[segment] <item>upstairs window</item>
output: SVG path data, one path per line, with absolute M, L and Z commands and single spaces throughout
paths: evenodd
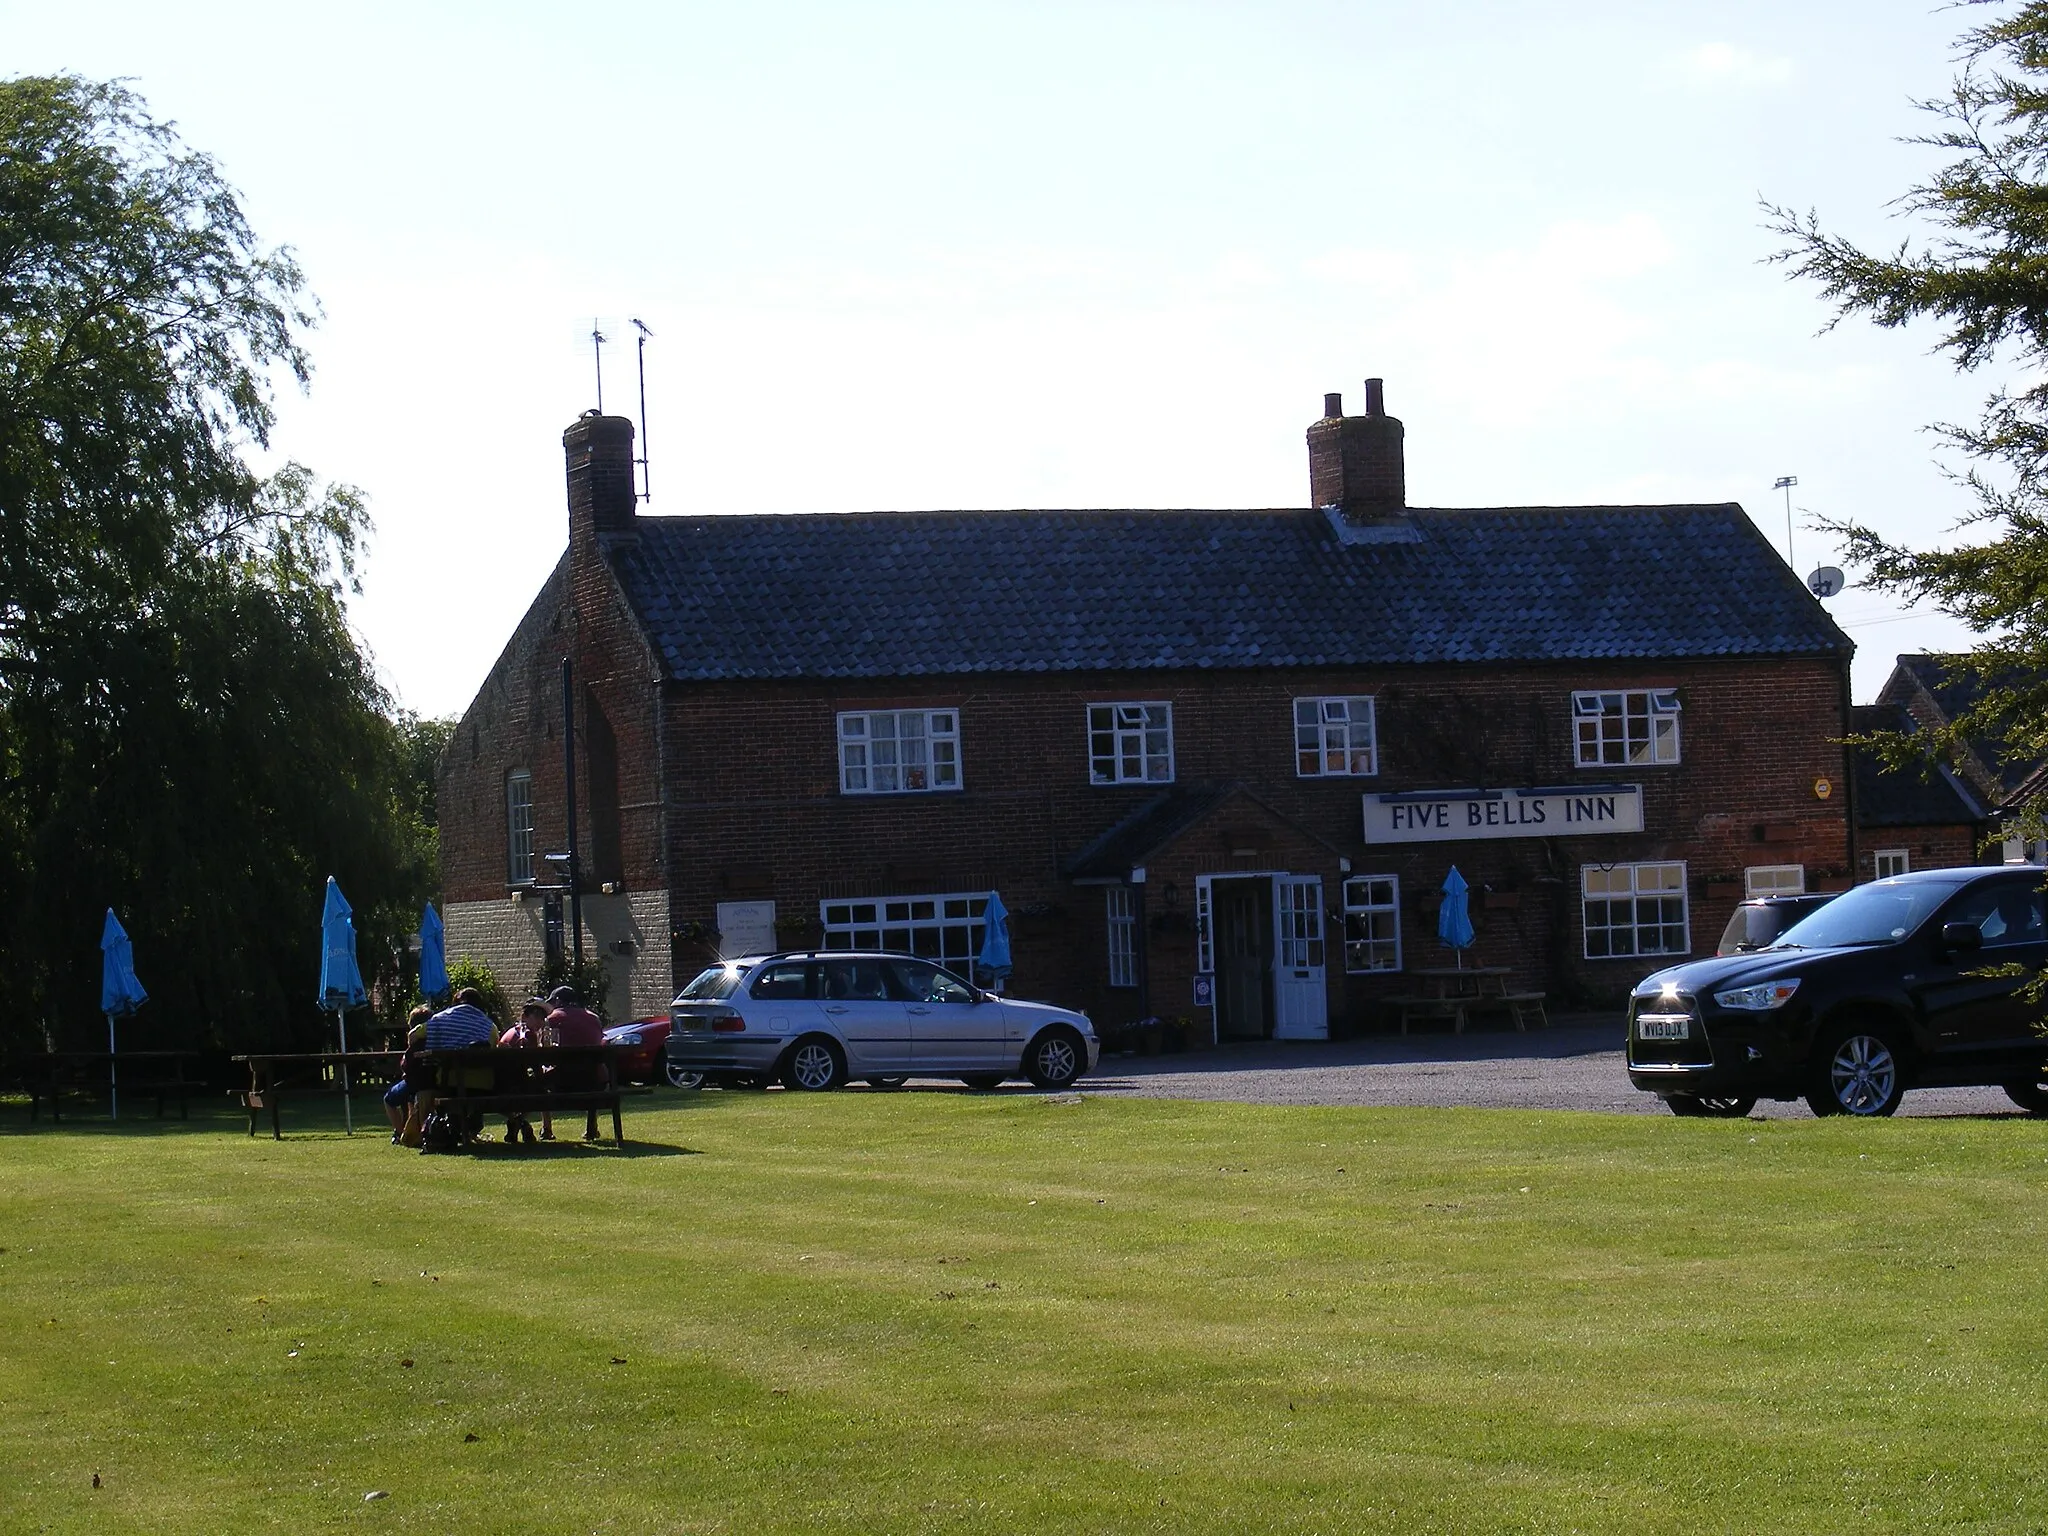
M 851 712 L 837 715 L 842 793 L 849 794 L 892 794 L 958 790 L 961 786 L 958 712 L 949 709 Z
M 508 774 L 506 782 L 507 843 L 507 880 L 512 885 L 530 884 L 534 879 L 534 830 L 531 773 L 527 770 L 516 770 Z
M 1680 761 L 1679 718 L 1681 708 L 1676 689 L 1605 692 L 1580 690 L 1572 695 L 1577 767 L 1596 767 L 1674 764 Z
M 1165 702 L 1089 704 L 1087 708 L 1091 783 L 1103 785 L 1134 782 L 1171 782 L 1174 777 L 1171 705 Z
M 1368 776 L 1377 773 L 1374 704 L 1370 696 L 1298 698 L 1294 700 L 1295 745 L 1298 776 Z

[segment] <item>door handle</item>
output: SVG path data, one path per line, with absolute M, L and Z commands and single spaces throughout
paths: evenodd
M 908 1010 L 912 1015 L 924 1015 L 929 1014 L 931 1010 L 926 1007 L 913 1007 Z
M 834 1014 L 843 1014 L 849 1010 L 843 1005 L 831 1005 L 826 1008 L 826 1012 Z

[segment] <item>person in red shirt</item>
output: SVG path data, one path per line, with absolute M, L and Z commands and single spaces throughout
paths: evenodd
M 520 1048 L 537 1047 L 542 1044 L 542 1032 L 550 1010 L 548 1005 L 539 998 L 530 998 L 523 1006 L 520 1021 L 504 1031 L 497 1043 L 500 1048 Z M 507 1113 L 506 1145 L 521 1141 L 530 1146 L 537 1139 L 525 1113 Z M 551 1118 L 544 1113 L 544 1128 L 547 1139 L 552 1139 Z
M 567 985 L 555 988 L 546 998 L 552 1009 L 545 1022 L 546 1036 L 550 1043 L 566 1046 L 602 1046 L 605 1027 L 598 1016 L 585 1007 L 581 994 Z M 597 1064 L 585 1074 L 585 1069 L 570 1069 L 571 1081 L 580 1085 L 585 1082 L 597 1087 L 609 1086 L 608 1072 L 602 1064 Z M 599 1138 L 597 1110 L 593 1107 L 589 1111 L 584 1140 L 594 1141 Z M 551 1132 L 544 1129 L 544 1137 L 551 1137 Z

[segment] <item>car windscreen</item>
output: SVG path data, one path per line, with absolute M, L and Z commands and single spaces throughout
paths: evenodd
M 1901 882 L 1881 881 L 1855 887 L 1785 931 L 1771 947 L 1825 948 L 1888 943 L 1903 939 L 1955 892 L 1956 884 L 1932 881 Z
M 679 995 L 680 1000 L 724 999 L 732 995 L 739 985 L 740 971 L 721 965 L 706 969 L 683 988 Z

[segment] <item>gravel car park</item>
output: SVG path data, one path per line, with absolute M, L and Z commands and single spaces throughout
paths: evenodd
M 911 1076 L 956 1078 L 974 1088 L 991 1088 L 1020 1075 L 1042 1089 L 1065 1088 L 1097 1065 L 1101 1045 L 1087 1014 L 989 993 L 927 959 L 886 952 L 817 952 L 775 954 L 724 961 L 696 976 L 674 1000 L 664 1053 L 669 1072 L 701 1073 L 707 1085 L 737 1085 L 779 1080 L 792 1090 L 832 1090 L 855 1078 L 881 1088 L 899 1087 Z

